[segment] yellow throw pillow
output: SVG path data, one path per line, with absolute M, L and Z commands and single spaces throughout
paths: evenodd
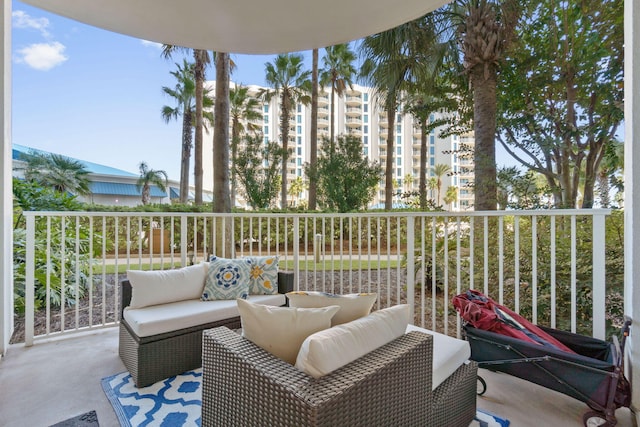
M 237 303 L 242 325 L 242 335 L 246 338 L 270 353 L 291 364 L 295 364 L 297 355 L 303 341 L 310 335 L 331 326 L 331 318 L 341 309 L 337 306 L 305 309 L 301 308 L 278 307 L 252 303 L 238 298 Z
M 294 291 L 286 294 L 289 300 L 290 307 L 309 308 L 315 308 L 336 305 L 340 307 L 340 311 L 332 318 L 332 326 L 349 322 L 369 314 L 377 298 L 377 293 L 370 293 L 348 294 L 344 295 L 313 291 Z

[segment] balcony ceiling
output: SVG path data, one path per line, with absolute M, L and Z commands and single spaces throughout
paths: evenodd
M 26 3 L 93 26 L 147 40 L 173 45 L 232 53 L 265 54 L 300 51 L 324 47 L 353 40 L 389 29 L 423 15 L 444 5 L 449 0 L 351 0 L 347 2 L 340 0 L 327 0 L 316 2 L 293 0 L 183 0 L 179 1 L 173 0 L 22 0 Z

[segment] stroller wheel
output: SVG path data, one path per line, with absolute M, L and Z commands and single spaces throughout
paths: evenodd
M 482 396 L 486 391 L 487 387 L 486 381 L 480 376 L 478 376 L 477 379 L 477 394 L 478 396 Z
M 616 421 L 610 421 L 606 419 L 605 415 L 599 412 L 593 411 L 586 412 L 583 417 L 584 427 L 596 427 L 600 426 L 607 427 L 612 427 L 616 425 Z

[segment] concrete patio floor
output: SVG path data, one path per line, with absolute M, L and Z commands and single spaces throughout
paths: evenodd
M 38 343 L 32 347 L 25 347 L 21 344 L 11 346 L 5 357 L 0 362 L 0 427 L 44 427 L 91 410 L 96 410 L 101 427 L 115 427 L 119 425 L 117 418 L 101 387 L 100 378 L 126 371 L 118 355 L 118 328 L 110 328 L 74 337 Z M 582 414 L 589 409 L 584 403 L 561 394 L 508 375 L 481 370 L 481 374 L 488 382 L 488 390 L 477 402 L 478 407 L 510 420 L 513 427 L 566 426 L 582 426 Z M 631 411 L 625 407 L 616 412 L 619 427 L 632 427 L 634 423 Z

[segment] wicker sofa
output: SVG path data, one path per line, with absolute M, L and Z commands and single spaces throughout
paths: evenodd
M 412 331 L 325 376 L 315 379 L 269 353 L 224 326 L 204 331 L 203 353 L 202 426 L 399 426 L 468 426 L 475 416 L 477 364 L 471 361 L 462 364 L 436 388 L 432 390 L 432 373 L 433 335 Z
M 234 301 L 209 301 L 201 303 L 211 311 L 211 317 L 216 320 L 184 328 L 180 328 L 148 336 L 139 336 L 127 321 L 124 312 L 131 302 L 132 294 L 132 286 L 128 279 L 120 282 L 121 307 L 119 338 L 119 355 L 127 369 L 131 374 L 137 387 L 143 387 L 164 379 L 201 366 L 202 346 L 202 331 L 208 329 L 220 326 L 236 329 L 241 327 L 240 318 Z M 294 276 L 292 272 L 278 271 L 278 294 L 285 294 L 293 289 Z M 284 301 L 284 296 L 280 295 Z

